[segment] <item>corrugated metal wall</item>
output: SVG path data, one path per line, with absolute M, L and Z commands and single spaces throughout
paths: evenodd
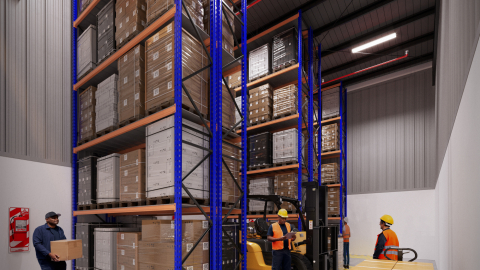
M 71 21 L 71 1 L 55 0 L 40 1 L 18 0 L 1 0 L 0 5 L 0 139 L 0 155 L 10 157 L 61 165 L 70 165 L 71 155 L 71 93 Z
M 435 91 L 431 84 L 432 80 L 432 69 L 427 69 L 409 75 L 347 93 L 347 106 L 348 158 L 347 162 L 348 174 L 348 194 L 370 193 L 420 189 L 435 188 L 436 178 L 435 171 Z
M 467 77 L 478 41 L 480 29 L 480 1 L 476 0 L 467 0 L 459 2 L 443 0 L 441 4 L 440 28 L 438 44 L 436 80 L 437 92 L 437 115 L 438 157 L 437 161 L 439 171 L 442 164 L 448 144 L 464 89 Z

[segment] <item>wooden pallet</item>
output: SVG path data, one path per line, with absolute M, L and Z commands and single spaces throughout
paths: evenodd
M 326 153 L 331 152 L 338 151 L 341 149 L 330 149 L 328 150 L 322 150 L 322 153 Z
M 77 210 L 81 211 L 86 210 L 98 209 L 97 208 L 97 204 L 89 204 L 85 205 L 78 205 Z
M 261 120 L 260 120 L 256 122 L 251 123 L 250 126 L 253 126 L 265 123 L 270 121 L 272 120 L 263 119 Z
M 97 66 L 98 66 L 112 55 L 118 50 L 114 49 L 112 51 L 108 53 L 105 57 L 97 62 Z
M 139 120 L 143 118 L 145 116 L 141 115 L 136 115 L 138 116 L 134 116 L 119 123 L 119 128 L 126 126 Z
M 233 207 L 235 203 L 229 202 L 222 202 L 222 208 L 231 208 Z
M 97 137 L 97 138 L 105 135 L 114 131 L 119 127 L 116 126 L 113 126 L 109 127 L 103 130 L 96 133 Z
M 97 138 L 96 134 L 94 135 L 93 135 L 85 139 L 79 141 L 77 145 L 81 145 L 89 142 Z
M 95 69 L 96 68 L 89 68 L 91 69 L 87 70 L 87 72 L 85 72 L 82 76 L 78 77 L 77 76 L 77 81 L 79 81 L 89 74 L 89 73 Z
M 146 200 L 137 200 L 135 201 L 120 201 L 119 206 L 120 207 L 126 207 L 141 206 L 145 206 L 146 204 Z
M 298 62 L 295 60 L 291 60 L 287 62 L 282 64 L 277 67 L 272 68 L 274 73 L 278 71 L 282 70 L 296 64 Z
M 266 73 L 266 74 L 261 75 L 252 79 L 250 79 L 250 82 L 253 82 L 269 75 L 270 75 L 270 73 Z
M 263 165 L 260 165 L 249 167 L 249 171 L 255 170 L 259 170 L 269 168 L 273 167 L 272 166 L 271 164 L 267 164 Z
M 331 116 L 323 117 L 322 115 L 322 121 L 323 121 L 335 118 L 339 117 L 339 115 L 333 115 L 335 116 Z
M 119 202 L 108 202 L 104 203 L 98 203 L 97 205 L 99 210 L 100 209 L 117 208 L 119 207 Z
M 173 195 L 169 196 L 164 196 L 160 197 L 146 198 L 146 205 L 156 205 L 167 204 L 171 204 L 175 203 L 175 199 Z M 209 206 L 209 199 L 207 199 L 195 198 L 199 205 L 205 206 Z M 190 197 L 182 197 L 182 204 L 187 204 L 196 205 Z
M 284 113 L 273 117 L 273 119 L 279 119 L 283 118 L 297 114 L 297 112 L 295 111 L 289 111 L 291 112 L 286 112 Z
M 117 50 L 118 50 L 128 43 L 130 41 L 141 32 L 138 30 L 133 31 L 135 32 L 130 33 L 129 37 L 128 37 L 122 41 L 122 43 L 118 45 L 115 46 L 117 46 Z
M 146 111 L 146 116 L 148 116 L 175 105 L 175 101 L 172 97 L 172 99 L 164 102 L 159 105 L 155 106 L 151 108 L 147 108 Z M 182 108 L 188 111 L 198 115 L 195 109 L 194 108 L 190 108 L 188 105 L 184 104 L 182 104 Z M 206 114 L 200 113 L 203 117 L 203 118 L 208 119 Z
M 328 217 L 340 217 L 340 215 L 339 214 L 335 215 L 330 215 L 329 213 Z
M 278 167 L 290 165 L 296 164 L 299 162 L 296 160 L 291 160 L 293 161 L 289 161 L 277 163 L 273 164 L 273 167 Z

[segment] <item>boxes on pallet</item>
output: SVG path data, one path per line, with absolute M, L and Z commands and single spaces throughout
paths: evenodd
M 78 161 L 78 205 L 88 205 L 96 203 L 97 193 L 96 191 L 97 187 L 97 157 L 90 156 L 82 159 Z
M 237 160 L 241 160 L 241 150 L 236 146 L 240 145 L 231 145 L 227 143 L 223 143 L 222 149 L 222 153 L 224 157 L 225 164 L 222 164 L 222 202 L 235 203 L 238 199 L 241 194 L 240 190 L 234 181 L 233 176 L 238 185 L 242 186 L 240 175 L 241 163 Z M 227 169 L 226 164 L 228 167 Z
M 336 216 L 340 215 L 340 187 L 329 187 L 327 191 L 327 214 L 330 216 Z
M 274 90 L 273 95 L 273 118 L 279 118 L 285 116 L 292 115 L 298 113 L 298 95 L 297 97 L 298 91 L 296 85 L 292 84 Z
M 154 22 L 157 19 L 164 14 L 174 6 L 175 2 L 174 0 L 146 0 L 147 4 L 147 23 L 150 24 Z M 204 28 L 203 20 L 204 16 L 204 12 L 202 2 L 199 0 L 186 0 L 182 2 L 187 8 L 193 21 L 199 28 L 203 30 Z M 182 12 L 187 16 L 184 8 L 182 6 Z
M 249 168 L 252 168 L 261 166 L 272 165 L 272 151 L 271 132 L 265 132 L 260 134 L 249 136 Z
M 95 68 L 96 68 L 97 64 L 97 26 L 91 25 L 77 38 L 77 79 L 79 79 Z
M 119 190 L 120 196 L 120 201 L 134 201 L 145 200 L 145 149 L 138 149 L 122 155 L 120 157 L 120 186 Z
M 248 120 L 250 125 L 260 122 L 270 121 L 272 119 L 273 107 L 273 101 L 272 96 L 273 98 L 272 92 L 273 94 L 272 88 L 269 83 L 264 85 L 257 87 L 253 89 L 249 90 L 249 106 L 248 110 L 249 110 Z
M 101 158 L 98 158 L 97 163 L 97 181 L 98 185 L 97 190 L 97 202 L 100 203 L 115 202 L 119 201 L 119 159 L 120 155 L 115 153 Z
M 228 81 L 229 87 L 234 89 L 241 86 L 242 80 L 242 71 L 240 70 L 228 76 Z
M 298 41 L 297 32 L 296 28 L 293 27 L 273 37 L 272 54 L 272 66 L 273 72 L 277 71 L 289 66 L 297 63 L 298 59 L 297 55 L 298 53 Z
M 340 102 L 339 91 L 339 87 L 323 91 L 322 92 L 322 119 L 326 119 L 334 117 L 339 116 L 339 108 Z
M 271 63 L 270 44 L 268 43 L 264 45 L 249 52 L 249 81 L 251 82 L 255 80 L 265 76 L 271 73 Z
M 172 22 L 166 26 L 146 41 L 146 111 L 157 111 L 162 108 L 174 105 L 174 59 L 181 56 L 174 54 L 174 23 Z M 200 42 L 183 29 L 182 30 L 182 76 L 185 77 L 195 72 L 208 65 L 207 57 Z M 200 112 L 205 115 L 208 115 L 208 69 L 203 71 L 183 82 L 185 86 Z M 194 109 L 194 107 L 183 90 L 182 101 L 184 106 Z
M 75 263 L 76 269 L 81 270 L 88 270 L 93 269 L 94 265 L 94 243 L 95 245 L 94 236 L 94 228 L 101 226 L 98 224 L 80 223 L 75 224 L 76 232 L 76 239 L 82 240 L 82 257 L 77 259 Z
M 118 110 L 119 112 L 119 123 L 124 125 L 144 117 L 145 113 L 145 66 L 144 62 L 145 56 L 145 50 L 143 45 L 139 44 L 124 55 L 118 60 L 119 80 L 118 84 L 119 100 Z
M 173 268 L 174 262 L 174 255 L 173 257 L 175 231 L 174 230 L 174 221 L 164 220 L 142 220 L 142 241 L 139 242 L 139 255 L 140 269 L 169 269 Z M 203 234 L 208 228 L 208 221 L 196 220 L 182 220 L 182 252 L 185 254 L 193 249 L 193 245 Z M 202 269 L 203 265 L 209 263 L 209 235 L 207 232 L 198 245 L 193 251 L 191 255 L 184 264 L 184 267 L 189 266 L 196 266 L 192 269 Z
M 273 195 L 274 193 L 273 178 L 261 178 L 259 179 L 253 179 L 249 181 L 248 190 L 248 195 Z M 264 211 L 265 207 L 265 202 L 251 199 L 249 201 L 249 211 Z M 273 211 L 273 202 L 267 202 L 267 211 Z
M 147 152 L 147 167 L 146 198 L 169 196 L 174 196 L 174 116 L 170 116 L 146 127 L 147 136 L 146 140 Z M 209 142 L 208 131 L 204 127 L 183 118 L 182 123 L 190 128 L 182 127 L 182 140 L 197 146 L 184 143 L 182 145 L 182 175 L 185 176 L 208 154 Z M 190 193 L 196 198 L 205 199 L 209 199 L 209 163 L 207 159 L 190 174 L 182 183 L 189 188 Z M 184 189 L 181 196 L 188 197 Z
M 232 128 L 235 124 L 235 111 L 236 111 L 234 102 L 236 101 L 232 99 L 232 96 L 235 97 L 235 92 L 233 88 L 229 88 L 224 84 L 222 84 L 222 126 L 228 129 Z M 229 95 L 229 91 L 230 89 L 230 93 Z
M 134 232 L 139 230 L 136 228 L 119 228 L 94 228 L 95 246 L 95 268 L 105 270 L 117 270 L 117 232 Z
M 139 33 L 145 29 L 147 22 L 146 16 L 147 8 L 146 0 L 118 0 L 115 6 L 116 15 L 115 20 L 115 33 L 116 47 L 119 48 L 125 44 Z
M 274 179 L 274 194 L 277 195 L 295 199 L 298 199 L 298 173 L 289 173 L 287 174 L 276 175 Z M 280 206 L 288 211 L 296 211 L 295 206 L 287 202 L 285 202 Z M 303 177 L 302 182 L 308 181 L 307 177 Z M 302 194 L 305 194 L 305 189 L 302 187 Z
M 334 184 L 339 183 L 339 168 L 338 163 L 329 163 L 327 164 L 322 164 L 321 167 L 321 180 L 322 184 Z
M 98 51 L 97 56 L 98 63 L 100 63 L 114 52 L 116 47 L 115 44 L 115 2 L 116 1 L 112 0 L 105 5 L 98 13 L 97 16 L 98 42 L 97 47 Z
M 138 254 L 139 242 L 141 239 L 142 232 L 118 232 L 117 235 L 117 269 L 128 270 L 139 270 L 139 261 Z
M 117 85 L 118 75 L 114 74 L 99 84 L 95 95 L 96 101 L 95 111 L 96 115 L 95 123 L 97 127 L 95 128 L 97 133 L 101 132 L 106 129 L 114 129 L 118 124 L 118 96 Z
M 239 225 L 233 224 L 229 224 L 225 225 L 222 225 L 223 230 L 222 235 L 222 269 L 229 270 L 234 270 L 236 266 L 238 259 L 238 252 L 235 246 L 239 244 Z
M 290 129 L 274 133 L 273 134 L 273 164 L 292 163 L 298 163 L 298 135 L 299 137 L 298 130 L 295 128 Z M 302 137 L 303 142 L 303 134 L 299 133 Z
M 96 134 L 95 129 L 95 117 L 96 119 L 95 110 L 95 95 L 97 88 L 92 86 L 90 86 L 79 95 L 80 106 L 80 111 L 79 142 L 84 142 L 82 141 L 94 139 Z
M 337 150 L 339 149 L 339 135 L 338 126 L 335 122 L 335 124 L 333 124 L 322 126 L 322 152 Z

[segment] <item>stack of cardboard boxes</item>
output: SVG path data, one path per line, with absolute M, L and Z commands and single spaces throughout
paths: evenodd
M 117 251 L 117 269 L 126 270 L 139 270 L 139 254 L 138 250 L 139 246 L 139 243 L 142 238 L 142 232 L 118 232 L 116 241 L 117 245 L 116 251 Z
M 234 89 L 241 86 L 242 80 L 242 75 L 241 77 L 242 71 L 240 70 L 228 76 L 228 81 L 229 87 Z
M 115 15 L 115 2 L 116 1 L 112 0 L 105 5 L 99 12 L 97 15 L 98 43 L 97 47 L 98 51 L 97 58 L 99 64 L 109 56 L 115 52 Z
M 119 78 L 118 86 L 119 96 L 119 103 L 118 107 L 119 113 L 119 122 L 121 126 L 144 117 L 145 113 L 145 63 L 144 65 L 145 51 L 143 45 L 139 44 L 124 55 L 118 60 Z
M 287 30 L 273 37 L 272 56 L 272 64 L 273 72 L 275 72 L 291 65 L 297 63 L 297 55 L 298 51 L 297 40 L 297 31 L 294 27 Z
M 249 124 L 252 125 L 269 121 L 272 119 L 273 107 L 273 90 L 269 84 L 264 84 L 264 85 L 257 87 L 253 89 L 249 90 Z
M 118 0 L 116 4 L 116 13 L 115 22 L 116 30 L 115 34 L 116 46 L 118 50 L 120 48 L 139 33 L 145 29 L 147 21 L 146 18 L 147 7 L 146 0 Z
M 174 116 L 170 116 L 155 123 L 147 126 L 147 156 L 146 160 L 147 164 L 146 194 L 146 198 L 174 196 L 174 165 L 175 161 L 174 154 Z M 203 127 L 184 118 L 182 124 L 190 128 L 182 127 L 182 140 L 198 146 L 197 147 L 184 143 L 182 145 L 182 175 L 185 176 L 208 154 L 209 142 L 208 131 Z M 193 196 L 200 199 L 209 199 L 209 163 L 207 159 L 190 174 L 183 182 Z M 182 189 L 182 196 L 187 197 L 186 191 Z M 193 131 L 198 130 L 199 132 Z
M 296 199 L 298 199 L 298 173 L 290 173 L 284 174 L 276 175 L 274 179 L 274 194 L 285 197 Z M 296 211 L 295 207 L 291 203 L 285 202 L 280 206 L 288 211 Z M 303 177 L 302 182 L 307 181 L 307 177 Z M 305 194 L 305 190 L 306 189 L 302 188 L 302 194 Z M 302 202 L 306 198 L 302 198 Z
M 174 23 L 172 22 L 166 26 L 146 41 L 146 108 L 147 112 L 160 110 L 166 106 L 170 106 L 174 105 L 174 61 L 176 57 L 182 57 L 182 76 L 185 77 L 195 72 L 208 65 L 206 54 L 200 42 L 183 29 L 182 32 L 182 55 L 175 55 L 174 50 Z M 208 69 L 205 70 L 183 82 L 188 91 L 200 112 L 205 115 L 208 115 Z M 192 109 L 194 108 L 184 91 L 183 92 L 182 104 Z
M 255 49 L 249 52 L 249 81 L 251 82 L 263 77 L 271 73 L 271 63 L 270 44 L 268 43 Z
M 322 164 L 321 167 L 321 178 L 322 184 L 335 184 L 339 183 L 339 168 L 338 163 L 329 163 L 327 164 Z
M 338 124 L 336 123 L 334 124 L 333 124 L 322 126 L 322 152 L 334 151 L 339 149 L 339 135 Z
M 78 161 L 78 205 L 85 205 L 96 204 L 97 172 L 97 157 L 91 156 L 82 159 Z
M 254 179 L 250 180 L 248 185 L 249 191 L 248 195 L 273 195 L 274 191 L 273 178 L 261 178 L 259 179 Z M 251 199 L 249 201 L 249 211 L 264 211 L 265 203 L 264 201 L 260 201 Z M 274 206 L 273 202 L 268 202 L 266 211 L 273 211 Z
M 92 270 L 95 264 L 94 261 L 94 246 L 95 244 L 93 232 L 95 227 L 96 229 L 99 225 L 98 224 L 80 223 L 75 223 L 76 233 L 76 239 L 82 240 L 82 258 L 76 259 L 75 265 L 76 269 L 81 270 Z
M 80 128 L 79 138 L 79 142 L 83 142 L 85 141 L 94 139 L 96 137 L 95 126 L 95 106 L 96 102 L 95 96 L 97 88 L 92 86 L 90 86 L 79 95 L 80 103 L 80 123 L 79 130 Z
M 340 187 L 329 187 L 327 193 L 327 212 L 328 216 L 339 216 L 340 214 Z
M 268 166 L 272 164 L 272 151 L 271 132 L 265 132 L 260 134 L 249 136 L 249 168 L 253 169 L 252 168 Z
M 128 232 L 139 231 L 135 228 L 119 228 L 94 228 L 95 250 L 95 269 L 110 270 L 116 270 L 121 268 L 117 268 L 117 232 Z
M 136 201 L 145 200 L 145 149 L 138 149 L 122 155 L 120 157 L 120 201 Z
M 174 0 L 146 0 L 147 4 L 147 22 L 149 26 L 152 23 L 169 10 L 174 6 L 175 2 Z M 187 8 L 192 19 L 195 24 L 202 30 L 204 29 L 203 20 L 204 16 L 203 3 L 199 0 L 186 0 L 182 2 Z M 183 14 L 188 18 L 186 14 L 187 14 L 184 8 L 182 7 Z
M 274 133 L 273 134 L 273 164 L 282 164 L 287 165 L 284 163 L 298 163 L 298 135 L 299 137 L 298 130 L 295 128 L 290 129 Z M 304 135 L 300 134 L 302 137 Z
M 292 84 L 274 90 L 273 95 L 273 118 L 275 119 L 295 114 L 298 112 L 298 95 L 297 97 L 298 91 L 296 85 Z
M 323 91 L 322 92 L 322 119 L 327 119 L 339 116 L 339 107 L 340 103 L 339 96 L 339 87 Z
M 104 203 L 115 202 L 119 201 L 119 159 L 120 155 L 115 153 L 101 158 L 97 160 L 97 202 L 100 203 Z
M 140 269 L 150 269 L 154 270 L 167 269 L 174 269 L 175 256 L 174 231 L 174 221 L 160 220 L 142 220 L 142 239 L 139 243 L 139 261 Z M 207 233 L 195 249 L 192 248 L 194 244 L 202 235 L 208 227 L 208 222 L 199 220 L 191 221 L 184 220 L 182 223 L 182 253 L 184 256 L 193 249 L 192 253 L 182 265 L 187 269 L 197 270 L 209 269 L 209 234 Z
M 95 130 L 97 134 L 107 129 L 115 129 L 118 124 L 118 97 L 117 84 L 118 76 L 114 74 L 102 82 L 98 86 L 95 96 L 96 100 L 95 109 Z
M 97 26 L 91 25 L 77 38 L 77 54 L 78 58 L 77 63 L 77 80 L 83 77 L 97 66 Z
M 224 202 L 235 203 L 239 197 L 241 193 L 239 188 L 235 183 L 230 174 L 230 171 L 235 179 L 237 183 L 241 186 L 241 180 L 240 175 L 241 163 L 236 160 L 241 160 L 241 150 L 234 145 L 223 143 L 222 151 L 222 155 L 229 156 L 224 158 L 225 163 L 227 164 L 228 168 L 222 163 L 222 201 Z M 227 157 L 229 157 L 235 158 L 233 159 Z

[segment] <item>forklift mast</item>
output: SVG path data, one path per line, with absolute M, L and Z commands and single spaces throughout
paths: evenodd
M 319 185 L 318 181 L 304 182 L 301 186 L 306 189 L 305 193 L 306 197 L 304 209 L 307 226 L 305 229 L 307 236 L 307 247 L 305 256 L 312 262 L 313 270 L 337 269 L 338 263 L 338 238 L 339 228 L 336 226 L 329 226 L 327 212 L 327 187 Z M 329 251 L 328 242 L 329 237 L 330 239 L 330 249 Z

